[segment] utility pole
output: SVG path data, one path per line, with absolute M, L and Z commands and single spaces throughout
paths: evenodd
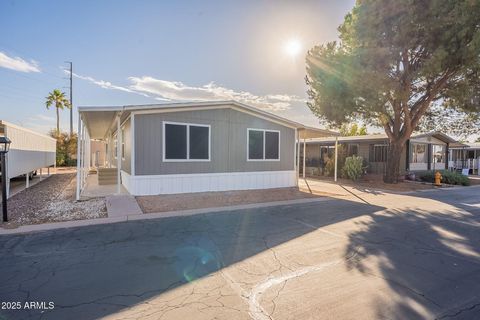
M 67 61 L 65 62 L 69 64 L 69 72 L 70 78 L 69 76 L 70 86 L 70 110 L 70 136 L 74 135 L 73 134 L 73 66 L 72 62 Z

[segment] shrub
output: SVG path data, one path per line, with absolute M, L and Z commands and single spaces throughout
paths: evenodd
M 338 171 L 339 175 L 341 175 L 343 171 L 343 166 L 345 162 L 346 154 L 346 148 L 342 145 L 338 145 Z M 334 176 L 335 161 L 335 157 L 334 154 L 326 160 L 324 170 L 324 175 L 329 176 Z
M 324 173 L 324 175 L 329 176 L 334 176 L 335 160 L 335 158 L 333 157 L 329 158 L 328 158 L 325 164 Z
M 446 184 L 457 185 L 461 185 L 466 186 L 470 185 L 470 181 L 468 177 L 461 174 L 457 172 L 446 170 L 440 170 L 440 172 L 442 176 L 441 182 Z M 426 171 L 419 174 L 418 175 L 421 181 L 429 182 L 433 183 L 434 181 L 434 176 L 435 172 L 433 170 L 429 171 Z
M 364 169 L 363 162 L 363 158 L 354 155 L 346 158 L 344 167 L 342 169 L 342 175 L 354 181 L 358 180 L 363 174 L 365 167 Z

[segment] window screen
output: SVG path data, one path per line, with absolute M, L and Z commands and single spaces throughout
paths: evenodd
M 264 144 L 263 142 L 264 136 L 263 137 L 264 132 L 263 131 L 253 130 L 249 130 L 248 133 L 249 137 L 248 142 L 248 159 L 256 160 L 259 159 L 263 159 L 263 150 Z
M 279 133 L 277 132 L 266 131 L 265 134 L 265 159 L 275 159 L 275 160 L 279 159 Z
M 206 160 L 209 159 L 209 127 L 198 126 L 190 125 L 189 128 L 189 139 L 190 137 L 189 146 L 189 158 L 192 159 Z
M 164 140 L 165 146 L 165 159 L 187 159 L 187 125 L 165 124 L 165 136 Z

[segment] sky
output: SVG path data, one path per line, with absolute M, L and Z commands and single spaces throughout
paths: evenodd
M 338 39 L 337 29 L 346 13 L 353 7 L 354 0 L 281 1 L 135 1 L 109 0 L 95 1 L 1 0 L 0 5 L 0 118 L 44 133 L 55 127 L 55 109 L 45 109 L 45 98 L 55 87 L 69 95 L 67 67 L 66 61 L 73 61 L 73 88 L 74 126 L 76 126 L 76 106 L 95 106 L 164 103 L 173 101 L 237 100 L 305 124 L 318 126 L 318 121 L 306 106 L 305 61 L 306 51 L 315 45 Z M 69 129 L 69 114 L 63 111 L 60 119 L 61 129 Z

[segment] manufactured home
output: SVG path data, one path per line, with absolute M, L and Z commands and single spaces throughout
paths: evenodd
M 466 174 L 475 174 L 480 175 L 480 143 L 456 143 L 451 145 L 451 151 L 449 155 L 449 168 L 452 170 L 460 171 Z
M 368 173 L 378 174 L 382 174 L 386 171 L 386 166 L 389 138 L 384 134 L 371 134 L 362 136 L 332 137 L 307 139 L 302 143 L 300 155 L 305 164 L 306 175 L 323 175 L 327 161 L 334 156 L 335 143 L 337 142 L 345 156 L 357 155 L 362 157 L 365 161 Z M 450 144 L 455 143 L 455 140 L 440 132 L 414 135 L 408 140 L 401 156 L 400 170 L 402 174 L 411 171 L 442 170 L 448 168 L 448 157 Z
M 2 178 L 5 176 L 7 184 L 7 194 L 9 193 L 10 185 L 10 179 L 19 176 L 25 176 L 26 182 L 26 187 L 29 187 L 29 180 L 34 172 L 42 168 L 54 166 L 56 161 L 56 140 L 50 137 L 2 120 L 0 120 L 0 135 L 8 137 L 11 141 L 10 150 L 6 155 L 6 165 L 7 169 L 5 175 L 2 172 Z
M 81 196 L 83 190 L 89 187 L 87 182 L 101 184 L 117 184 L 117 194 L 124 188 L 132 195 L 146 195 L 288 187 L 295 186 L 297 182 L 298 154 L 297 141 L 302 138 L 316 138 L 335 134 L 330 131 L 308 127 L 251 106 L 234 101 L 219 101 L 215 102 L 183 103 L 113 107 L 79 107 L 79 132 L 77 198 Z M 88 178 L 93 163 L 97 174 L 96 181 Z

